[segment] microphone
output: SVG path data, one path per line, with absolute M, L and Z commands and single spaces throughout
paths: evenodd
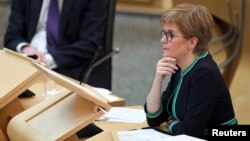
M 90 66 L 87 70 L 85 74 L 84 72 L 85 76 L 84 74 L 82 77 L 83 78 L 81 82 L 80 81 L 80 86 L 82 83 L 86 83 L 88 80 L 91 73 L 93 69 L 110 58 L 115 54 L 119 53 L 120 49 L 118 48 L 113 48 L 111 52 L 106 55 L 102 58 L 95 62 L 96 59 L 98 55 L 98 50 L 96 53 L 94 58 L 90 64 Z M 83 77 L 84 76 L 84 79 Z
M 106 55 L 102 58 L 97 61 L 95 60 L 97 59 L 99 54 L 99 50 L 102 48 L 100 46 L 95 53 L 94 57 L 93 58 L 90 63 L 89 67 L 88 67 L 87 71 L 84 71 L 86 72 L 82 74 L 81 79 L 80 86 L 83 82 L 85 83 L 87 82 L 91 73 L 93 69 L 110 58 L 113 55 L 119 53 L 119 48 L 113 48 L 111 52 Z M 93 123 L 92 123 L 80 130 L 76 133 L 79 138 L 85 137 L 89 137 L 97 134 L 103 131 L 102 129 L 97 126 Z

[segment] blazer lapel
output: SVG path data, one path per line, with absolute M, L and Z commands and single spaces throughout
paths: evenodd
M 60 16 L 60 20 L 59 24 L 60 22 L 59 29 L 59 39 L 60 41 L 63 31 L 64 28 L 65 30 L 65 26 L 67 25 L 67 22 L 70 22 L 68 20 L 71 13 L 71 7 L 72 7 L 75 0 L 64 0 L 63 3 L 62 10 Z
M 33 1 L 29 1 L 31 2 L 30 15 L 31 18 L 29 22 L 30 24 L 29 23 L 30 27 L 29 25 L 30 30 L 29 34 L 30 38 L 33 36 L 36 30 L 37 25 L 39 18 L 42 5 L 43 1 L 44 0 L 31 0 Z

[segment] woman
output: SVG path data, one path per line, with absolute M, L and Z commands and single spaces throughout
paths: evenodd
M 148 95 L 145 107 L 145 111 L 147 115 L 147 121 L 150 126 L 157 126 L 167 121 L 168 131 L 174 135 L 183 134 L 198 137 L 202 137 L 208 127 L 212 127 L 216 125 L 232 125 L 237 124 L 231 100 L 229 91 L 224 82 L 223 78 L 217 65 L 208 52 L 208 44 L 212 37 L 213 18 L 207 9 L 203 6 L 187 4 L 181 4 L 170 9 L 163 14 L 161 18 L 162 28 L 163 26 L 161 42 L 163 47 L 163 57 L 157 62 L 156 73 L 151 90 Z M 162 82 L 166 76 L 171 78 L 165 91 L 161 95 Z

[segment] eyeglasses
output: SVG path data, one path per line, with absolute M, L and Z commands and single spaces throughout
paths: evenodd
M 165 30 L 161 30 L 161 35 L 162 39 L 164 37 L 166 37 L 167 41 L 170 42 L 171 42 L 174 37 L 178 36 L 185 37 L 182 35 L 175 35 L 170 31 L 166 32 Z

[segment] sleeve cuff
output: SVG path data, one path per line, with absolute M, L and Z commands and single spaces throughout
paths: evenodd
M 146 103 L 144 107 L 145 109 L 146 116 L 150 118 L 154 118 L 158 116 L 162 113 L 163 109 L 162 104 L 160 107 L 157 111 L 153 113 L 149 113 L 147 110 L 147 105 L 146 107 L 147 103 Z
M 19 43 L 17 46 L 16 51 L 20 53 L 22 53 L 21 50 L 23 47 L 29 45 L 28 43 L 24 42 L 23 43 Z
M 168 127 L 169 132 L 172 133 L 173 133 L 172 130 L 173 126 L 177 124 L 179 121 L 175 120 L 176 121 L 171 122 L 169 126 Z
M 53 69 L 57 68 L 57 65 L 54 60 L 51 54 L 45 54 L 45 58 L 47 62 L 49 69 Z

